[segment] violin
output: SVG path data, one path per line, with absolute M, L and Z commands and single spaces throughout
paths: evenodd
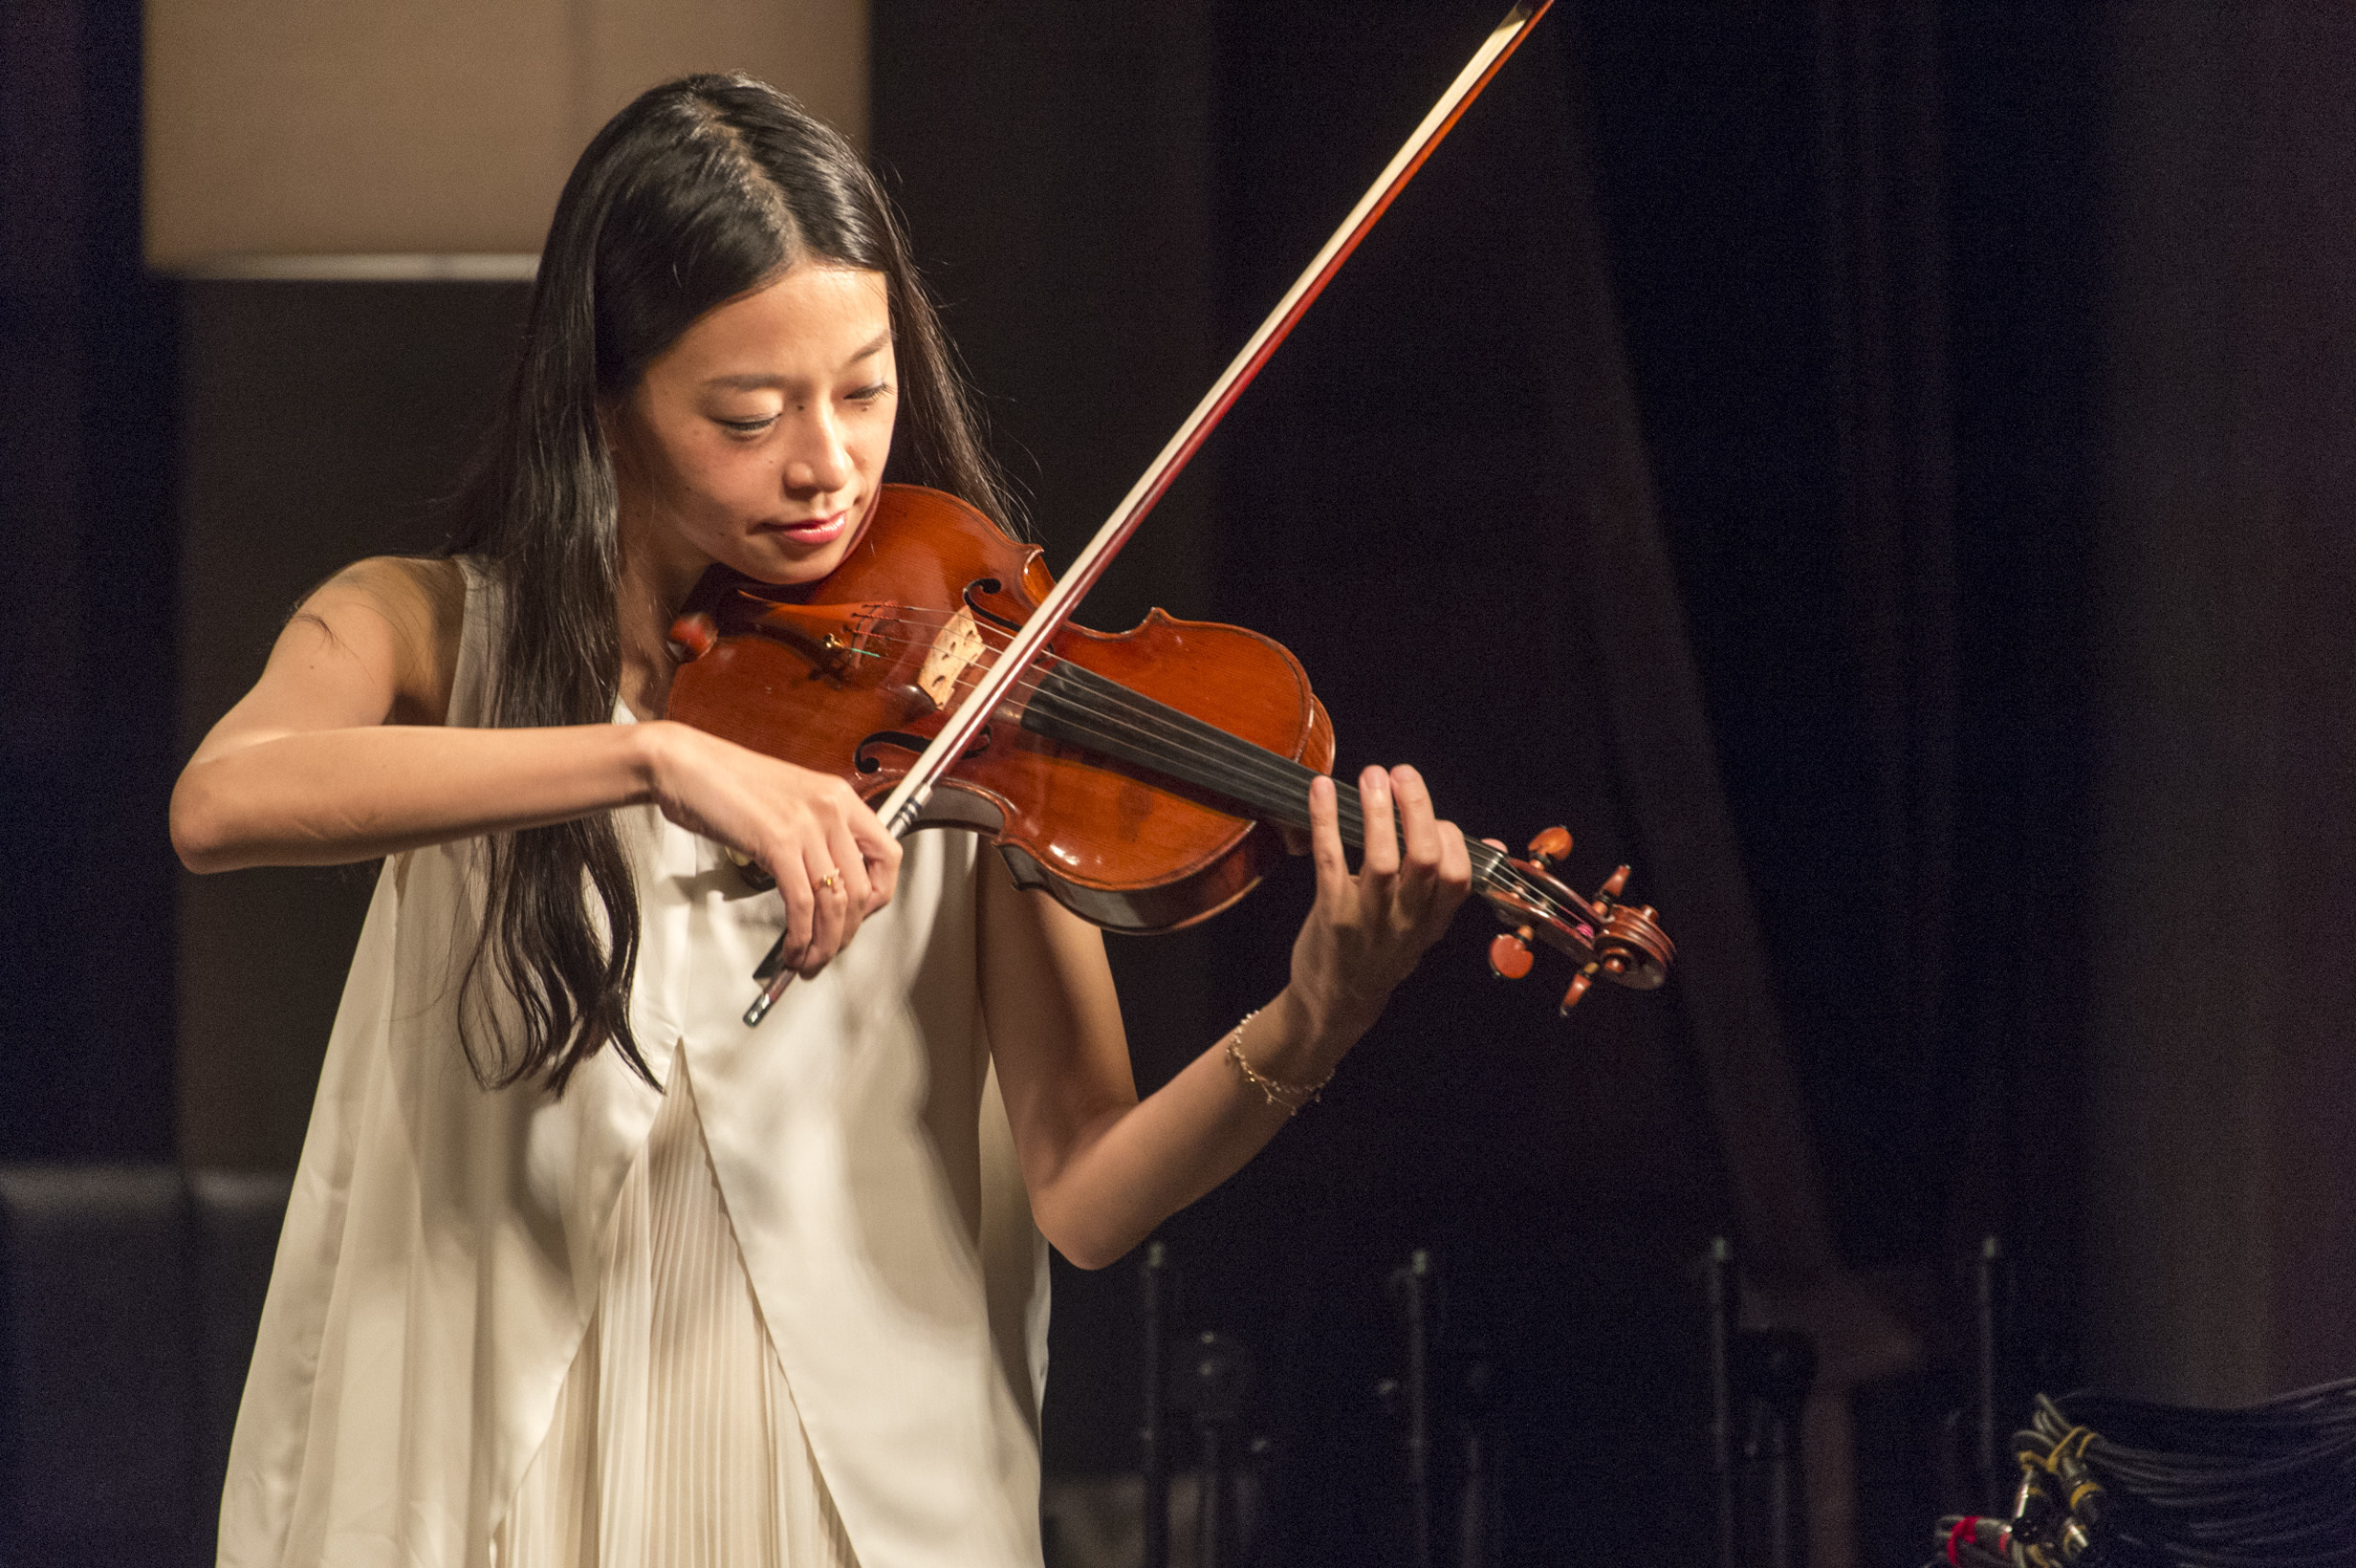
M 1019 886 L 1040 890 L 1100 928 L 1141 933 L 1176 929 L 1207 918 L 1242 898 L 1284 853 L 1280 828 L 1307 829 L 1309 781 L 1332 766 L 1336 732 L 1297 658 L 1273 640 L 1242 627 L 1173 619 L 1156 608 L 1133 630 L 1110 635 L 1063 621 L 1000 695 L 904 829 L 950 826 L 990 836 Z M 937 490 L 887 484 L 840 566 L 818 583 L 775 587 L 715 566 L 699 584 L 670 630 L 682 662 L 669 691 L 668 716 L 782 760 L 844 778 L 871 805 L 891 793 L 1028 624 L 1056 586 L 1037 547 L 1019 544 L 975 509 Z M 1573 839 L 1559 826 L 1538 835 L 1524 860 L 1467 836 L 1474 887 L 1509 929 L 1492 940 L 1489 964 L 1502 979 L 1531 972 L 1534 942 L 1570 955 L 1576 969 L 1560 1007 L 1567 1013 L 1599 977 L 1640 990 L 1661 986 L 1674 950 L 1649 908 L 1620 902 L 1629 868 L 1621 865 L 1592 897 L 1581 897 L 1554 874 Z M 1337 782 L 1340 829 L 1346 845 L 1364 847 L 1356 788 Z
M 776 588 L 716 568 L 700 582 L 671 631 L 683 663 L 673 679 L 668 715 L 747 747 L 849 781 L 897 837 L 928 825 L 989 833 L 1016 879 L 1102 927 L 1139 933 L 1178 928 L 1223 909 L 1257 883 L 1281 848 L 1279 828 L 1306 829 L 1309 780 L 1331 768 L 1335 734 L 1298 661 L 1275 642 L 1241 628 L 1175 620 L 1156 609 L 1132 632 L 1109 636 L 1074 625 L 1072 610 L 1377 220 L 1551 3 L 1524 0 L 1492 33 L 1058 582 L 1041 558 L 956 497 L 915 487 L 884 486 L 845 559 L 820 583 Z M 1560 826 L 1535 838 L 1525 860 L 1467 837 L 1473 885 L 1509 929 L 1489 946 L 1493 972 L 1516 980 L 1531 972 L 1534 942 L 1569 954 L 1577 969 L 1560 1005 L 1567 1013 L 1600 976 L 1638 990 L 1659 987 L 1674 952 L 1650 908 L 1620 902 L 1629 869 L 1620 866 L 1593 898 L 1582 898 L 1554 874 L 1574 841 Z M 791 979 L 780 938 L 753 977 L 766 987 L 744 1016 L 756 1026 Z M 1363 820 L 1356 789 L 1337 781 L 1339 826 L 1345 844 L 1363 850 Z

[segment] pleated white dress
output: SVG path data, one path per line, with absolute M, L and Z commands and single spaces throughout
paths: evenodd
M 749 972 L 783 922 L 774 894 L 751 894 L 715 848 L 644 809 L 619 813 L 643 912 L 632 1024 L 664 1095 L 600 1052 L 557 1098 L 533 1086 L 483 1092 L 460 1054 L 458 977 L 481 917 L 480 844 L 450 844 L 393 857 L 382 875 L 331 1040 L 232 1448 L 220 1534 L 223 1565 L 671 1568 L 1038 1568 L 1036 1416 L 1045 1375 L 1046 1260 L 1016 1170 L 978 1008 L 973 839 L 923 834 L 909 841 L 897 899 L 817 981 L 796 983 L 756 1031 L 741 1025 Z M 481 721 L 499 598 L 472 568 L 450 723 Z

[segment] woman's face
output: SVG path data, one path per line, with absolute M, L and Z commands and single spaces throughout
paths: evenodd
M 897 394 L 886 287 L 882 273 L 823 265 L 799 265 L 766 286 L 709 310 L 649 365 L 611 418 L 624 529 L 652 550 L 666 584 L 679 595 L 714 560 L 765 582 L 812 582 L 831 573 L 848 551 L 877 496 L 893 429 Z

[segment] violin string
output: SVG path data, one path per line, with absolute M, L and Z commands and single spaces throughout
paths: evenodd
M 1276 752 L 1207 725 L 1199 731 L 1179 730 L 1162 713 L 1184 714 L 1100 676 L 1118 707 L 1100 701 L 1079 701 L 1068 691 L 1058 699 L 1079 716 L 1123 730 L 1144 748 L 1167 754 L 1190 746 L 1198 754 L 1226 753 L 1213 758 L 1228 782 L 1219 788 L 1240 799 L 1251 799 L 1255 783 L 1264 801 L 1275 804 L 1274 791 L 1288 796 L 1297 785 L 1303 795 L 1311 770 Z M 1485 886 L 1499 888 L 1552 914 L 1558 906 L 1555 895 L 1516 869 L 1505 853 L 1463 834 L 1476 874 Z M 1355 788 L 1337 780 L 1340 824 L 1352 846 L 1363 849 L 1363 817 Z M 884 628 L 933 621 L 946 625 L 955 612 L 927 611 L 915 616 L 895 605 L 896 615 L 870 620 L 859 634 L 863 640 Z M 1009 696 L 1036 697 L 1050 672 L 1027 670 L 1009 690 Z M 999 652 L 1010 639 L 1001 629 L 976 621 L 973 627 L 985 644 Z M 927 640 L 884 634 L 872 639 L 905 647 L 920 645 Z M 958 679 L 961 686 L 976 673 L 971 665 Z M 1305 811 L 1290 825 L 1306 826 Z
M 1189 743 L 1197 755 L 1222 751 L 1231 781 L 1238 779 L 1284 790 L 1298 785 L 1305 799 L 1305 784 L 1314 772 L 1289 758 L 1211 726 L 1199 731 L 1178 730 L 1162 716 L 1166 712 L 1191 718 L 1102 677 L 1086 688 L 1091 698 L 1112 697 L 1113 703 L 1087 701 L 1067 690 L 1057 699 L 1081 716 L 1102 724 L 1112 724 L 1152 748 L 1167 751 Z M 1507 861 L 1502 852 L 1465 835 L 1470 853 L 1486 881 L 1510 882 L 1519 894 L 1550 903 L 1543 891 L 1515 873 L 1497 874 Z M 1363 848 L 1363 812 L 1354 787 L 1337 781 L 1342 817 L 1354 844 Z M 1048 675 L 1028 672 L 1015 685 L 1026 696 L 1036 694 Z M 1291 825 L 1306 826 L 1305 811 Z M 904 621 L 915 619 L 902 615 L 894 620 Z M 1234 794 L 1249 794 L 1229 784 Z
M 1168 753 L 1189 749 L 1211 762 L 1211 774 L 1240 799 L 1288 809 L 1287 825 L 1307 827 L 1306 810 L 1293 802 L 1305 800 L 1306 785 L 1316 773 L 1298 763 L 1172 709 L 1167 711 L 1189 723 L 1179 725 L 1156 710 L 1162 706 L 1100 676 L 1080 688 L 1086 698 L 1067 689 L 1052 693 L 1052 702 L 1064 711 L 1140 740 L 1142 749 Z M 1552 904 L 1539 889 L 1511 869 L 1503 853 L 1463 834 L 1469 855 L 1485 885 L 1507 884 L 1521 896 Z M 1346 838 L 1356 847 L 1364 848 L 1363 808 L 1355 787 L 1337 780 L 1338 815 Z M 1087 700 L 1093 697 L 1111 697 L 1111 702 Z M 1099 693 L 1098 682 L 1110 690 Z
M 1246 801 L 1255 794 L 1271 804 L 1298 786 L 1305 801 L 1305 786 L 1314 770 L 1207 724 L 1200 731 L 1181 730 L 1163 716 L 1165 711 L 1191 718 L 1104 678 L 1097 678 L 1110 692 L 1099 694 L 1089 683 L 1091 700 L 1081 701 L 1065 691 L 1057 700 L 1076 714 L 1124 730 L 1144 747 L 1167 754 L 1189 747 L 1199 754 L 1225 753 L 1210 756 L 1217 771 L 1233 781 L 1228 792 Z M 1505 853 L 1466 834 L 1464 838 L 1477 877 L 1484 885 L 1497 887 L 1553 914 L 1557 898 L 1516 869 Z M 875 640 L 905 647 L 923 645 L 927 638 L 880 634 L 885 627 L 946 625 L 959 613 L 893 605 L 893 614 L 869 620 L 854 634 L 858 641 Z M 1336 779 L 1339 823 L 1351 846 L 1364 849 L 1363 817 L 1355 787 Z M 1018 677 L 1006 695 L 1010 698 L 1036 698 L 1051 672 L 1036 667 Z M 1002 652 L 1013 638 L 1002 629 L 976 617 L 972 627 L 992 653 Z M 987 666 L 974 664 L 959 674 L 961 686 Z M 1306 827 L 1305 809 L 1290 825 Z
M 1506 854 L 1460 831 L 1473 869 L 1483 886 L 1506 891 L 1552 915 L 1558 912 L 1558 898 L 1515 868 Z M 1056 698 L 1101 723 L 1143 735 L 1148 743 L 1184 744 L 1208 738 L 1166 725 L 1155 714 L 1116 711 L 1102 703 L 1091 707 L 1071 703 L 1067 693 Z M 1263 750 L 1237 770 L 1230 758 L 1225 773 L 1249 773 L 1252 782 L 1286 789 L 1301 785 L 1304 795 L 1306 779 L 1315 775 L 1311 770 Z M 1355 787 L 1337 780 L 1339 814 L 1346 841 L 1363 850 L 1365 837 L 1363 811 Z M 1245 785 L 1230 786 L 1240 798 L 1249 799 Z M 1289 825 L 1307 826 L 1304 813 Z
M 1193 740 L 1196 753 L 1222 752 L 1231 770 L 1238 765 L 1247 771 L 1240 776 L 1272 790 L 1298 783 L 1304 789 L 1310 771 L 1287 758 L 1212 727 L 1197 736 L 1173 731 L 1161 718 L 1163 711 L 1191 718 L 1100 677 L 1106 693 L 1091 692 L 1092 698 L 1111 693 L 1123 706 L 1118 711 L 1099 702 L 1079 702 L 1068 692 L 1064 698 L 1088 718 L 1117 722 L 1125 732 L 1152 749 L 1167 751 L 1181 740 Z M 1345 794 L 1342 813 L 1345 827 L 1355 836 L 1363 837 L 1354 794 L 1345 784 L 1337 786 Z M 1035 696 L 1048 676 L 1045 671 L 1026 671 L 1010 689 L 1010 695 Z M 896 624 L 920 620 L 904 612 L 887 621 L 870 621 L 870 625 Z M 912 646 L 922 640 L 885 637 L 876 640 Z M 1002 642 L 1005 635 L 991 627 L 992 639 Z M 941 612 L 927 612 L 927 619 L 948 619 Z M 959 676 L 960 686 L 975 671 L 970 669 Z M 1496 853 L 1485 845 L 1478 847 L 1484 856 Z M 1296 825 L 1305 825 L 1305 813 Z
M 1191 717 L 1099 676 L 1085 687 L 1086 699 L 1066 689 L 1056 699 L 1071 715 L 1123 732 L 1147 751 L 1168 755 L 1188 748 L 1215 763 L 1212 787 L 1247 802 L 1257 793 L 1263 804 L 1289 803 L 1297 785 L 1303 799 L 1311 769 L 1213 727 L 1181 730 L 1163 716 Z M 1484 886 L 1499 888 L 1554 915 L 1558 907 L 1554 894 L 1518 872 L 1503 852 L 1462 834 L 1476 873 Z M 1355 788 L 1337 780 L 1339 824 L 1354 847 L 1364 848 L 1363 814 Z M 1036 697 L 1052 671 L 1027 671 L 1010 689 L 1010 695 Z M 918 621 L 905 613 L 868 621 L 869 632 Z M 884 635 L 873 639 L 904 646 L 921 645 L 923 639 Z M 983 640 L 1003 646 L 1004 634 L 992 627 Z M 1306 826 L 1305 811 L 1296 812 L 1291 826 Z M 976 672 L 971 667 L 958 677 L 961 686 Z M 931 617 L 946 621 L 946 613 Z
M 1203 734 L 1181 734 L 1159 730 L 1150 734 L 1137 728 L 1137 722 L 1153 722 L 1159 703 L 1106 680 L 1105 685 L 1129 702 L 1132 732 L 1166 745 L 1182 740 L 1193 740 L 1197 751 L 1215 746 L 1228 750 L 1230 759 L 1250 767 L 1272 763 L 1281 770 L 1299 769 L 1304 789 L 1309 770 L 1275 752 L 1214 728 Z M 1551 905 L 1553 899 L 1512 869 L 1504 852 L 1464 834 L 1472 858 L 1486 877 L 1511 882 L 1517 892 Z M 962 612 L 892 605 L 893 614 L 867 621 L 868 627 L 945 625 Z M 1356 847 L 1363 847 L 1363 823 L 1354 788 L 1337 779 L 1337 789 L 1344 797 L 1343 817 Z M 1012 642 L 1012 634 L 976 617 L 971 624 L 983 642 L 996 653 Z M 1035 667 L 1011 685 L 1008 695 L 1036 695 L 1046 677 Z M 1272 777 L 1262 769 L 1255 769 L 1257 781 L 1276 785 L 1296 782 L 1293 773 L 1283 771 Z M 886 637 L 880 640 L 905 646 L 917 645 L 922 638 Z M 1110 711 L 1099 707 L 1095 716 L 1103 717 Z
M 1147 751 L 1168 755 L 1189 750 L 1211 760 L 1211 786 L 1244 801 L 1278 808 L 1264 813 L 1272 817 L 1288 809 L 1290 826 L 1307 826 L 1306 813 L 1292 802 L 1305 799 L 1305 785 L 1315 773 L 1298 763 L 1134 692 L 1077 665 L 1089 678 L 1077 691 L 1061 688 L 1051 693 L 1054 705 L 1064 712 L 1126 735 Z M 1461 833 L 1475 873 L 1485 887 L 1503 890 L 1555 917 L 1560 910 L 1557 894 L 1516 870 L 1506 853 Z M 1339 815 L 1345 837 L 1355 847 L 1364 847 L 1363 811 L 1355 787 L 1337 781 Z M 1167 769 L 1183 776 L 1183 766 Z
M 1184 713 L 1100 676 L 1088 688 L 1094 696 L 1099 682 L 1121 707 L 1117 708 L 1103 703 L 1082 704 L 1067 691 L 1058 699 L 1100 722 L 1111 722 L 1165 751 L 1190 744 L 1197 752 L 1224 751 L 1226 763 L 1255 782 L 1287 790 L 1297 784 L 1303 791 L 1313 772 L 1291 759 L 1211 726 L 1198 730 L 1177 730 L 1162 717 L 1163 712 Z M 1476 875 L 1485 886 L 1502 889 L 1554 916 L 1559 908 L 1556 892 L 1535 882 L 1514 866 L 1507 853 L 1462 833 Z M 1339 817 L 1352 845 L 1363 849 L 1363 814 L 1355 787 L 1337 779 Z M 1028 672 L 1016 684 L 1028 696 L 1036 693 L 1047 675 Z M 898 622 L 916 620 L 904 613 L 891 619 Z M 1305 814 L 1291 825 L 1305 826 Z

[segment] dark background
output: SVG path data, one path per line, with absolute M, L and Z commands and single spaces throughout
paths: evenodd
M 1753 1318 L 1821 1326 L 1826 1292 L 1869 1300 L 1903 1355 L 1829 1357 L 1847 1422 L 1811 1430 L 1852 1461 L 1857 1561 L 1918 1561 L 1939 1497 L 1937 1419 L 1957 1399 L 1964 1262 L 1995 1232 L 2018 1262 L 2011 1338 L 2018 1380 L 2227 1402 L 2356 1370 L 2356 1211 L 2355 838 L 2349 531 L 2356 403 L 2356 23 L 2324 5 L 1562 3 L 1385 221 L 1168 500 L 1083 619 L 1121 627 L 1149 604 L 1261 628 L 1295 649 L 1337 719 L 1342 766 L 1412 759 L 1466 827 L 1513 839 L 1564 822 L 1582 882 L 1626 860 L 1681 951 L 1666 993 L 1603 992 L 1557 1022 L 1554 967 L 1513 988 L 1488 982 L 1470 913 L 1314 1108 L 1247 1172 L 1167 1226 L 1185 1325 L 1232 1331 L 1255 1350 L 1284 1562 L 1387 1561 L 1398 1523 L 1396 1434 L 1370 1393 L 1402 1354 L 1383 1278 L 1420 1246 L 1446 1282 L 1446 1367 L 1486 1359 L 1507 1561 L 1705 1559 L 1698 1252 L 1727 1232 L 1752 1264 Z M 369 884 L 356 872 L 182 877 L 162 829 L 172 775 L 304 587 L 356 554 L 421 546 L 503 359 L 519 286 L 168 281 L 139 267 L 136 6 L 11 6 L 0 27 L 0 496 L 9 519 L 0 1162 L 291 1163 L 348 942 Z M 970 6 L 883 0 L 875 11 L 874 153 L 901 201 L 1053 564 L 1065 562 L 1494 18 L 1452 2 Z M 1297 868 L 1201 932 L 1115 945 L 1146 1087 L 1276 987 L 1306 886 Z M 1048 1466 L 1084 1475 L 1130 1464 L 1135 1275 L 1059 1271 Z

